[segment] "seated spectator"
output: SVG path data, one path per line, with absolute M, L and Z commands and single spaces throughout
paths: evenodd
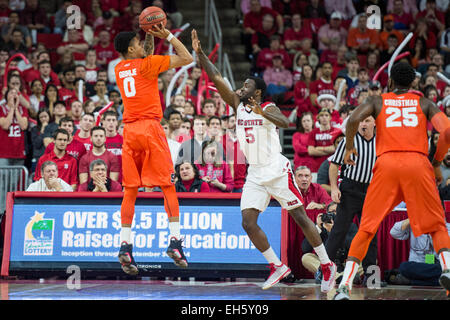
M 200 160 L 194 163 L 199 170 L 200 176 L 202 180 L 208 183 L 210 188 L 210 192 L 232 192 L 234 187 L 233 178 L 228 164 L 223 159 L 223 149 L 221 153 L 222 146 L 218 142 L 212 140 L 202 142 L 202 156 Z
M 242 192 L 244 183 L 245 183 L 248 168 L 245 156 L 242 151 L 240 147 L 239 141 L 236 134 L 236 117 L 234 114 L 229 116 L 227 124 L 226 133 L 223 140 L 223 147 L 226 161 L 232 166 L 233 170 L 234 187 L 233 192 L 236 193 Z
M 60 98 L 64 101 L 69 105 L 69 104 L 72 100 L 77 99 L 76 92 L 77 88 L 75 88 L 75 69 L 71 67 L 69 67 L 62 72 L 62 86 L 59 90 L 59 94 Z
M 54 120 L 54 122 L 58 125 L 60 124 L 60 120 L 68 115 L 68 110 L 67 112 L 66 104 L 62 101 L 59 100 L 54 103 L 53 112 L 53 113 L 49 110 L 51 115 Z
M 303 113 L 308 112 L 312 112 L 310 113 L 315 114 L 319 111 L 312 105 L 310 97 L 310 93 L 311 85 L 314 81 L 313 74 L 313 68 L 308 64 L 303 65 L 301 76 L 299 81 L 297 81 L 294 87 L 294 102 L 297 108 L 297 120 Z
M 48 85 L 52 84 L 58 87 L 61 86 L 60 80 L 56 74 L 52 72 L 51 64 L 49 60 L 44 60 L 40 62 L 39 61 L 38 67 L 39 71 L 39 75 L 38 79 L 42 82 L 43 87 L 45 91 Z
M 207 134 L 210 140 L 215 141 L 219 143 L 219 153 L 224 154 L 223 151 L 222 144 L 223 140 L 222 119 L 217 116 L 211 116 L 207 121 Z
M 325 0 L 324 3 L 327 14 L 331 14 L 336 11 L 341 13 L 343 17 L 344 20 L 351 20 L 353 16 L 355 16 L 357 12 L 356 11 L 352 1 L 350 0 Z
M 0 106 L 0 166 L 23 165 L 26 157 L 25 146 L 25 137 L 28 126 L 28 110 L 20 104 L 19 95 L 18 91 L 14 88 L 12 89 L 8 89 L 5 94 L 5 99 Z
M 433 34 L 437 35 L 441 32 L 445 30 L 445 25 L 446 23 L 445 18 L 445 14 L 436 7 L 436 0 L 426 0 L 426 4 L 425 8 L 416 15 L 416 20 L 424 18 L 425 19 L 429 29 Z
M 4 24 L 1 29 L 1 34 L 3 39 L 5 43 L 8 43 L 13 34 L 14 30 L 15 30 L 19 29 L 22 33 L 24 40 L 24 44 L 26 48 L 30 48 L 32 45 L 32 41 L 30 33 L 27 27 L 23 25 L 20 24 L 19 11 L 11 11 L 9 15 L 9 22 L 8 24 Z
M 419 18 L 416 22 L 416 27 L 414 31 L 413 36 L 410 41 L 409 44 L 410 49 L 415 48 L 415 43 L 417 39 L 421 38 L 425 41 L 425 45 L 427 49 L 434 48 L 436 48 L 437 44 L 437 38 L 436 34 L 432 32 L 429 28 L 425 19 L 426 18 Z
M 57 129 L 58 125 L 53 122 L 51 118 L 49 110 L 44 108 L 39 110 L 37 114 L 37 122 L 36 126 L 29 128 L 32 147 L 32 159 L 31 172 L 33 173 L 39 159 L 44 153 L 46 146 L 44 143 L 44 138 L 47 136 L 52 136 L 53 132 Z
M 7 0 L 1 0 L 0 3 L 0 25 L 3 25 L 8 24 L 9 20 L 9 14 L 11 13 L 11 9 L 9 7 L 9 1 Z
M 109 178 L 107 174 L 108 170 L 107 164 L 101 159 L 97 159 L 92 161 L 89 165 L 89 180 L 81 184 L 78 189 L 79 192 L 115 192 L 122 192 L 122 187 L 120 183 Z
M 292 73 L 284 67 L 282 55 L 278 54 L 274 54 L 272 59 L 273 63 L 272 67 L 267 68 L 264 72 L 263 77 L 267 85 L 267 95 L 272 96 L 283 94 L 290 90 L 293 84 L 293 80 Z
M 251 10 L 250 5 L 251 7 L 251 0 L 241 0 L 240 3 L 240 7 L 243 15 L 246 15 Z M 270 0 L 259 0 L 261 6 L 264 7 L 272 8 L 272 1 Z
M 53 115 L 55 105 L 58 100 L 59 102 L 59 94 L 57 86 L 51 83 L 45 86 L 43 102 L 42 100 L 39 105 L 39 109 L 44 108 L 50 109 L 49 110 L 52 115 Z
M 217 107 L 213 99 L 205 99 L 202 104 L 201 110 L 203 115 L 205 115 L 208 120 L 211 117 L 216 115 L 217 111 Z
M 95 122 L 95 118 L 93 114 L 91 114 L 85 113 L 82 117 L 80 123 L 80 128 L 76 133 L 74 136 L 74 139 L 78 140 L 84 144 L 87 151 L 90 151 L 92 145 L 90 137 L 91 135 L 91 130 L 94 126 Z
M 69 16 L 67 12 L 67 9 L 72 5 L 72 1 L 70 0 L 64 0 L 60 5 L 60 6 L 54 15 L 54 27 L 53 32 L 59 34 L 63 35 L 65 30 L 66 30 L 67 24 L 67 17 Z
M 193 131 L 193 135 L 191 139 L 186 141 L 181 144 L 179 152 L 175 164 L 178 164 L 185 160 L 194 163 L 201 157 L 202 153 L 202 143 L 210 138 L 207 135 L 207 120 L 206 116 L 202 115 L 196 115 L 193 120 L 193 125 L 192 127 Z
M 28 48 L 31 47 L 31 38 L 29 33 L 26 27 L 21 26 L 14 23 L 11 24 L 9 29 L 6 30 L 6 33 L 3 33 L 5 29 L 5 26 L 3 26 L 2 31 L 3 40 L 5 41 L 8 51 L 11 56 L 17 53 L 28 54 Z M 10 15 L 17 15 L 17 13 L 13 13 Z
M 120 23 L 121 25 L 120 18 L 121 17 L 114 17 L 112 13 L 108 10 L 106 10 L 102 12 L 102 16 L 101 23 L 97 25 L 93 25 L 94 29 L 94 36 L 93 43 L 94 47 L 99 41 L 99 36 L 102 31 L 106 31 L 110 36 L 113 40 L 121 28 Z
M 394 29 L 394 16 L 390 14 L 389 14 L 383 17 L 384 25 L 383 30 L 379 32 L 380 46 L 380 50 L 386 50 L 389 48 L 388 37 L 392 35 L 396 37 L 399 43 L 403 42 L 404 37 L 403 33 L 398 30 Z
M 210 188 L 208 183 L 201 179 L 197 166 L 188 161 L 183 161 L 175 167 L 175 172 L 177 180 L 175 184 L 176 192 L 210 192 Z
M 85 58 L 86 53 L 89 48 L 89 46 L 76 29 L 70 29 L 66 32 L 68 32 L 68 37 L 67 41 L 63 41 L 57 49 L 57 53 L 62 56 L 66 50 L 72 53 L 76 64 L 84 63 L 86 56 Z
M 28 95 L 26 94 L 25 89 L 22 83 L 22 79 L 20 75 L 18 74 L 9 74 L 7 86 L 3 88 L 2 92 L 6 93 L 7 90 L 15 89 L 18 93 L 19 100 L 19 104 L 26 108 L 29 111 L 31 108 L 31 106 Z M 6 97 L 6 95 L 3 96 Z
M 413 26 L 415 17 L 417 13 L 417 8 L 413 11 L 408 8 L 410 6 L 405 6 L 403 2 L 407 0 L 394 0 L 392 8 L 392 14 L 394 18 L 394 28 L 398 30 L 402 30 L 406 31 L 410 30 Z M 408 2 L 414 2 L 409 0 Z
M 53 150 L 49 153 L 42 155 L 37 164 L 34 179 L 34 181 L 38 181 L 42 178 L 41 173 L 41 168 L 43 164 L 47 161 L 52 161 L 57 164 L 58 172 L 58 177 L 60 178 L 70 185 L 74 191 L 77 189 L 78 183 L 78 177 L 77 175 L 78 171 L 77 160 L 66 152 L 67 146 L 69 139 L 69 133 L 65 130 L 59 127 L 54 133 L 54 138 L 55 144 Z
M 97 62 L 102 68 L 107 68 L 109 63 L 115 59 L 116 59 L 120 56 L 115 49 L 112 40 L 111 35 L 107 30 L 103 30 L 99 32 L 99 40 L 96 46 L 94 46 L 95 52 L 96 52 Z
M 308 58 L 308 56 L 302 52 L 298 51 L 294 56 L 293 61 L 293 77 L 294 85 L 299 81 L 302 73 L 303 67 L 303 66 L 308 64 L 309 63 Z
M 347 39 L 347 46 L 354 50 L 358 55 L 362 55 L 367 54 L 368 51 L 374 50 L 379 46 L 379 41 L 378 34 L 376 30 L 367 28 L 367 16 L 364 14 L 359 17 L 358 22 L 358 28 L 350 28 Z
M 293 22 L 293 16 L 296 12 L 300 12 L 302 9 L 302 7 L 299 0 L 274 0 L 273 3 L 272 8 L 276 11 L 282 16 L 284 23 L 284 25 L 291 25 Z
M 405 13 L 410 14 L 414 18 L 419 11 L 417 5 L 417 1 L 415 0 L 399 0 L 401 7 Z M 394 5 L 397 0 L 388 0 L 387 3 L 387 12 L 392 13 L 394 10 Z
M 295 181 L 301 193 L 304 202 L 303 204 L 307 213 L 310 215 L 314 215 L 326 212 L 326 208 L 332 201 L 330 195 L 318 184 L 312 182 L 312 171 L 308 167 L 304 166 L 300 166 L 295 169 L 294 175 Z
M 258 55 L 256 65 L 259 70 L 263 71 L 273 66 L 273 57 L 276 55 L 281 55 L 283 64 L 286 69 L 288 69 L 293 65 L 290 58 L 288 52 L 281 47 L 281 37 L 276 34 L 270 37 L 270 47 L 262 49 Z
M 339 12 L 333 12 L 330 17 L 330 22 L 320 27 L 318 34 L 318 47 L 319 51 L 324 51 L 322 50 L 328 49 L 332 39 L 337 39 L 340 45 L 346 45 L 348 31 L 342 26 L 342 14 Z
M 334 66 L 337 62 L 339 46 L 339 40 L 336 38 L 332 38 L 330 41 L 329 47 L 327 49 L 323 50 L 321 55 L 320 56 L 320 63 L 329 62 Z M 334 75 L 334 70 L 333 73 Z
M 86 82 L 94 86 L 97 80 L 97 74 L 100 69 L 98 65 L 97 64 L 97 55 L 95 50 L 93 49 L 89 49 L 86 53 L 85 67 L 86 71 L 86 76 L 85 78 Z
M 163 128 L 166 135 L 167 140 L 169 148 L 171 154 L 171 158 L 174 165 L 175 164 L 177 160 L 177 158 L 181 144 L 172 138 L 170 136 L 170 127 L 168 122 L 165 118 L 161 118 L 161 125 Z
M 336 98 L 334 95 L 328 94 L 322 94 L 317 98 L 317 102 L 320 109 L 321 110 L 324 108 L 328 109 L 331 115 L 331 126 L 334 128 L 340 128 L 342 123 L 342 118 L 341 120 L 339 112 L 336 108 Z M 315 126 L 315 127 L 319 127 L 319 122 L 317 119 Z
M 292 27 L 287 29 L 286 30 L 283 35 L 284 44 L 287 51 L 291 53 L 295 53 L 295 51 L 299 49 L 301 45 L 301 39 L 308 38 L 313 39 L 313 35 L 311 30 L 309 26 L 305 24 L 304 26 L 302 23 L 302 18 L 300 13 L 294 13 L 297 11 L 293 11 L 292 18 Z M 294 1 L 290 2 L 293 3 Z
M 169 132 L 168 138 L 173 139 L 173 140 L 179 142 L 177 143 L 182 143 L 190 139 L 189 135 L 185 134 L 181 132 L 182 117 L 181 113 L 175 110 L 169 114 L 168 120 Z
M 95 95 L 90 97 L 90 99 L 94 102 L 96 106 L 100 106 L 102 107 L 108 104 L 109 103 L 109 99 L 108 94 L 106 83 L 104 80 L 97 80 L 94 87 L 96 93 Z
M 333 73 L 333 65 L 329 62 L 323 62 L 321 70 L 322 70 L 322 74 L 320 78 L 316 80 L 311 84 L 310 91 L 310 99 L 313 106 L 319 107 L 316 100 L 318 96 L 325 94 L 337 95 L 334 89 L 334 85 L 333 80 L 331 77 Z
M 357 102 L 360 91 L 364 90 L 368 90 L 369 86 L 369 76 L 368 71 L 367 69 L 363 67 L 358 70 L 358 78 L 357 83 L 353 88 L 349 89 L 347 95 L 349 103 L 350 104 L 354 105 L 358 105 L 358 102 Z
M 74 191 L 70 185 L 62 179 L 58 177 L 58 168 L 55 162 L 49 160 L 42 163 L 41 168 L 41 176 L 42 178 L 34 182 L 29 185 L 26 191 L 35 192 L 72 192 Z
M 80 158 L 86 154 L 86 149 L 83 143 L 73 138 L 73 134 L 75 130 L 74 120 L 70 117 L 65 117 L 60 120 L 59 124 L 59 128 L 66 130 L 69 134 L 69 137 L 66 149 L 66 152 L 77 160 L 77 164 L 79 164 Z M 55 144 L 52 138 L 51 139 L 52 135 L 44 131 L 44 145 L 46 145 L 45 154 L 50 153 L 54 148 Z
M 51 29 L 47 26 L 49 25 L 46 11 L 41 7 L 39 5 L 39 0 L 26 0 L 26 4 L 25 9 L 21 11 L 20 16 L 20 24 L 27 26 L 31 33 L 34 31 L 40 33 L 50 33 Z
M 322 108 L 317 117 L 320 126 L 313 129 L 310 133 L 308 143 L 308 154 L 313 157 L 313 163 L 311 166 L 310 170 L 315 173 L 317 172 L 322 162 L 326 160 L 329 156 L 335 152 L 335 148 L 333 144 L 333 137 L 339 134 L 340 130 L 331 126 L 331 112 L 326 108 Z
M 308 153 L 308 148 L 309 134 L 314 127 L 313 114 L 309 111 L 302 113 L 298 119 L 297 130 L 292 137 L 292 144 L 294 151 L 294 167 L 304 166 L 311 167 L 313 163 L 313 159 Z
M 404 219 L 406 220 L 396 222 L 389 232 L 394 239 L 401 240 L 410 240 L 410 248 L 408 261 L 402 262 L 399 267 L 398 272 L 395 276 L 391 274 L 391 276 L 388 280 L 388 283 L 399 285 L 430 286 L 439 286 L 439 278 L 442 272 L 438 256 L 434 249 L 432 240 L 429 234 L 423 234 L 417 237 L 415 237 L 411 229 L 409 219 Z M 450 223 L 446 223 L 448 233 L 450 234 Z
M 83 106 L 81 102 L 77 100 L 72 100 L 70 104 L 70 115 L 74 122 L 76 129 L 80 128 L 79 127 L 79 124 L 81 120 L 81 118 L 83 114 Z
M 349 53 L 346 58 L 346 69 L 342 70 L 338 75 L 338 76 L 342 76 L 346 78 L 347 86 L 348 90 L 349 90 L 354 87 L 357 83 L 358 79 L 358 71 L 360 66 L 359 61 L 357 56 L 351 53 Z
M 278 33 L 282 34 L 284 30 L 283 29 L 283 19 L 281 15 L 274 10 L 268 7 L 261 6 L 260 0 L 250 0 L 250 11 L 244 15 L 243 23 L 244 31 L 244 43 L 246 47 L 246 54 L 247 56 L 252 53 L 252 38 L 262 27 L 263 17 L 269 13 L 272 17 L 272 25 L 275 18 L 280 29 Z
M 108 171 L 107 174 L 109 178 L 115 181 L 118 181 L 120 172 L 120 163 L 118 157 L 106 149 L 105 143 L 106 141 L 106 130 L 102 127 L 96 126 L 91 129 L 90 137 L 92 144 L 92 149 L 88 151 L 85 155 L 81 157 L 80 162 L 79 169 L 80 183 L 82 184 L 86 182 L 91 178 L 89 174 L 89 165 L 93 160 L 98 159 L 102 159 L 106 163 Z
M 252 36 L 251 40 L 252 48 L 252 52 L 255 57 L 259 54 L 262 49 L 270 47 L 270 38 L 275 34 L 277 29 L 274 23 L 274 19 L 271 14 L 267 14 L 263 16 L 261 27 L 260 26 L 256 31 Z

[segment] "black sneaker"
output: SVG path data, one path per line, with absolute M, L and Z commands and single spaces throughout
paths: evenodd
M 450 298 L 450 269 L 448 269 L 443 271 L 439 279 L 439 283 L 440 283 L 442 287 L 446 289 L 447 297 Z
M 184 240 L 179 240 L 174 237 L 173 236 L 170 240 L 170 244 L 166 252 L 168 256 L 174 260 L 175 265 L 179 266 L 177 267 L 187 268 L 188 264 L 182 248 L 182 241 Z
M 138 269 L 133 257 L 132 252 L 132 244 L 129 244 L 125 242 L 122 242 L 119 253 L 118 258 L 124 272 L 130 275 L 134 275 L 138 274 Z

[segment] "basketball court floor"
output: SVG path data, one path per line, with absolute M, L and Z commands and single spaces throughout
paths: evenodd
M 82 280 L 78 283 L 64 280 L 39 279 L 40 280 L 0 280 L 0 286 L 1 300 L 151 300 L 273 300 L 331 300 L 335 294 L 335 289 L 326 294 L 320 293 L 320 285 L 315 284 L 312 280 L 306 280 L 302 283 L 295 283 L 289 284 L 281 283 L 267 290 L 262 290 L 263 279 L 236 279 L 232 281 L 203 281 L 145 280 Z M 440 287 L 389 286 L 378 289 L 370 289 L 355 285 L 352 291 L 351 300 L 448 300 L 445 291 Z

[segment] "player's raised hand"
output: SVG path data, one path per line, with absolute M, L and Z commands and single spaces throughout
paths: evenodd
M 345 150 L 344 159 L 344 164 L 350 165 L 354 166 L 356 164 L 354 160 L 351 159 L 351 155 L 358 156 L 358 154 L 355 148 L 353 148 L 349 150 L 347 149 Z
M 147 31 L 147 33 L 159 38 L 164 39 L 168 37 L 170 33 L 170 31 L 165 28 L 162 23 L 160 23 L 152 26 L 152 28 Z
M 264 113 L 259 103 L 257 103 L 255 99 L 252 97 L 248 98 L 249 106 L 252 110 L 255 113 L 261 115 L 265 114 Z
M 191 33 L 192 45 L 193 48 L 196 53 L 203 53 L 200 41 L 198 38 L 197 32 L 194 28 Z

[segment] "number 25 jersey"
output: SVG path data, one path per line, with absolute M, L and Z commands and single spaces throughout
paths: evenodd
M 387 152 L 394 151 L 418 152 L 428 156 L 427 119 L 420 105 L 420 96 L 412 93 L 397 94 L 390 92 L 381 95 L 383 103 L 382 109 L 376 120 L 376 130 L 377 136 L 376 145 L 377 157 Z
M 115 68 L 116 82 L 120 91 L 124 107 L 123 122 L 128 123 L 145 119 L 157 119 L 159 122 L 163 116 L 158 87 L 158 75 L 164 71 L 168 70 L 170 62 L 170 56 L 150 55 L 145 58 L 139 59 L 123 60 L 117 64 Z

